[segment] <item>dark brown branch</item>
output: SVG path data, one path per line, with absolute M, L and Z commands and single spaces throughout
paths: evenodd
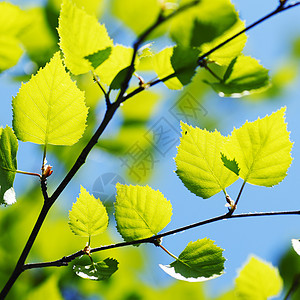
M 95 248 L 91 248 L 90 253 L 93 253 L 111 249 L 140 244 L 151 243 L 157 245 L 157 240 L 181 232 L 208 224 L 223 220 L 233 219 L 237 218 L 256 217 L 268 216 L 285 215 L 300 215 L 300 211 L 280 211 L 278 212 L 265 212 L 249 213 L 245 213 L 233 215 L 228 213 L 189 225 L 172 230 L 150 237 L 132 241 L 130 242 L 123 242 L 115 244 L 108 245 Z M 73 260 L 80 256 L 81 256 L 85 253 L 82 250 L 77 252 L 58 260 L 50 262 L 38 263 L 27 264 L 24 266 L 24 270 L 29 269 L 48 267 L 56 267 L 65 266 Z

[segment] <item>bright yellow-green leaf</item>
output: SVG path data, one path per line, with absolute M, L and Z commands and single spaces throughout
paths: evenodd
M 123 185 L 118 183 L 116 186 L 117 188 L 117 194 L 115 206 L 115 216 L 117 223 L 117 229 L 124 239 L 126 241 L 131 241 L 143 238 L 151 237 L 161 231 L 170 222 L 172 213 L 172 208 L 171 204 L 163 195 L 160 191 L 156 191 L 148 186 L 131 186 Z
M 30 26 L 27 27 L 26 30 L 23 30 L 20 36 L 20 39 L 25 48 L 27 53 L 31 59 L 38 63 L 38 65 L 42 65 L 49 60 L 58 49 L 57 42 L 56 38 L 49 27 L 45 9 L 40 7 L 36 7 L 26 11 L 26 15 L 31 21 Z
M 221 35 L 231 27 L 234 25 L 238 18 L 237 13 L 229 0 L 201 0 L 195 7 L 188 9 L 171 20 L 171 29 L 170 34 L 173 40 L 178 44 L 188 47 L 199 47 L 204 44 L 212 41 Z
M 138 35 L 140 34 L 153 24 L 156 20 L 161 9 L 161 5 L 159 0 L 142 0 L 144 1 L 136 0 L 126 0 L 128 1 L 120 0 L 112 0 L 112 11 L 114 15 L 130 28 Z
M 23 52 L 19 38 L 20 33 L 29 25 L 29 20 L 26 16 L 24 12 L 17 6 L 7 2 L 0 2 L 0 73 L 5 70 L 13 66 L 17 63 Z
M 85 57 L 105 48 L 114 46 L 108 35 L 105 26 L 99 24 L 95 16 L 88 15 L 83 9 L 79 8 L 69 0 L 63 0 L 62 8 L 60 14 L 58 31 L 60 38 L 60 45 L 65 57 L 65 63 L 71 72 L 76 75 L 85 73 L 93 69 L 91 63 Z
M 16 37 L 2 34 L 0 32 L 0 73 L 3 71 L 12 67 L 17 63 L 21 56 L 23 52 L 19 41 Z
M 152 114 L 155 108 L 155 104 L 158 102 L 159 98 L 159 94 L 153 92 L 148 90 L 146 90 L 141 93 L 136 95 L 132 98 L 127 100 L 123 105 L 121 108 L 124 118 L 125 121 L 132 122 L 147 122 Z
M 173 67 L 171 62 L 171 58 L 173 54 L 173 47 L 167 47 L 155 55 L 153 57 L 153 67 L 159 79 L 162 79 L 167 76 L 174 73 L 175 71 Z M 178 78 L 174 77 L 164 82 L 164 83 L 169 89 L 173 89 L 175 90 L 180 89 L 184 86 L 183 85 L 179 80 Z
M 54 276 L 49 277 L 46 281 L 44 281 L 37 287 L 30 292 L 29 293 L 25 299 L 27 300 L 40 299 L 44 299 L 45 297 L 52 300 L 63 300 L 63 298 L 60 292 L 58 284 L 58 280 L 57 276 L 52 275 Z
M 104 206 L 100 200 L 91 195 L 81 186 L 80 194 L 75 203 L 73 203 L 72 209 L 69 213 L 69 224 L 71 229 L 74 234 L 84 237 L 89 237 L 97 235 L 105 231 L 108 225 L 108 216 L 106 210 Z
M 283 180 L 292 161 L 291 154 L 292 144 L 289 139 L 289 134 L 284 116 L 286 108 L 284 107 L 271 115 L 257 120 L 253 122 L 246 122 L 240 129 L 234 129 L 223 149 L 226 156 L 236 160 L 240 169 L 239 176 L 247 182 L 252 184 L 270 187 L 277 184 Z
M 261 260 L 255 257 L 251 257 L 248 262 L 243 268 L 236 279 L 236 289 L 237 299 L 250 300 L 266 300 L 270 297 L 275 296 L 280 293 L 283 285 L 282 280 L 279 274 L 278 269 L 274 267 L 268 263 Z
M 240 55 L 246 43 L 247 39 L 247 35 L 244 33 L 238 37 L 228 43 L 208 56 L 209 60 L 213 61 L 221 65 L 229 65 L 232 59 Z M 219 37 L 209 43 L 206 43 L 201 46 L 201 50 L 202 54 L 207 52 L 231 37 L 245 28 L 245 23 L 239 19 L 232 27 Z
M 71 80 L 62 63 L 59 52 L 57 52 L 46 66 L 38 71 L 37 75 L 32 76 L 29 82 L 22 85 L 17 95 L 13 100 L 13 127 L 18 139 L 22 141 L 28 141 L 39 144 L 71 145 L 77 142 L 84 132 L 88 109 L 85 105 L 84 100 L 84 93 L 77 88 L 75 83 Z
M 195 127 L 195 128 L 182 122 L 181 121 L 182 135 L 177 155 L 175 159 L 177 167 L 176 173 L 188 189 L 195 194 L 203 198 L 208 198 L 223 190 L 225 193 L 225 188 L 230 185 L 238 179 L 236 175 L 224 166 L 220 153 L 222 146 L 226 141 L 226 137 L 224 137 L 217 131 L 211 132 Z
M 101 82 L 106 83 L 104 84 L 110 85 L 113 80 L 118 73 L 130 65 L 133 53 L 133 49 L 131 48 L 120 45 L 117 45 L 112 48 L 112 51 L 108 60 L 104 61 L 100 66 L 96 68 L 95 72 L 99 77 Z M 138 62 L 138 60 L 136 60 L 136 65 Z
M 0 126 L 0 204 L 4 203 L 5 204 L 13 204 L 16 200 L 15 191 L 14 193 L 13 184 L 17 167 L 17 160 L 16 158 L 18 146 L 18 142 L 16 137 L 10 127 L 6 126 L 4 129 Z
M 227 96 L 236 98 L 256 92 L 260 92 L 264 90 L 269 87 L 269 81 L 268 70 L 261 66 L 257 60 L 249 56 L 240 55 L 232 60 L 227 69 L 224 75 L 222 80 L 218 82 L 209 83 L 213 88 L 221 97 Z

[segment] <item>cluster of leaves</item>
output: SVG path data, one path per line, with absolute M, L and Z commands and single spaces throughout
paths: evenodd
M 113 0 L 111 11 L 140 37 L 155 23 L 158 27 L 146 38 L 156 38 L 167 33 L 175 45 L 155 52 L 150 44 L 138 50 L 114 43 L 103 24 L 99 23 L 96 17 L 76 3 L 81 1 L 62 0 L 58 28 L 60 50 L 55 53 L 45 67 L 41 67 L 26 84 L 22 85 L 17 95 L 13 100 L 13 131 L 11 127 L 0 128 L 0 204 L 13 204 L 16 200 L 13 183 L 17 168 L 18 140 L 43 145 L 45 155 L 48 145 L 72 146 L 84 135 L 88 113 L 84 93 L 77 87 L 70 74 L 77 76 L 92 73 L 104 93 L 109 108 L 112 90 L 122 90 L 127 77 L 135 74 L 139 79 L 132 91 L 148 89 L 153 81 L 145 82 L 138 74 L 149 70 L 170 89 L 179 89 L 189 84 L 200 67 L 209 72 L 213 79 L 204 81 L 220 95 L 238 97 L 266 89 L 269 85 L 268 71 L 259 64 L 257 60 L 242 53 L 247 38 L 244 33 L 222 48 L 204 56 L 212 49 L 245 28 L 230 0 L 208 1 L 149 1 L 143 2 L 135 0 L 129 1 Z M 290 153 L 292 147 L 284 118 L 285 107 L 271 115 L 251 123 L 247 121 L 240 129 L 234 129 L 230 136 L 224 137 L 217 131 L 212 132 L 181 123 L 182 135 L 176 158 L 177 174 L 187 188 L 199 197 L 208 198 L 221 191 L 230 199 L 225 189 L 240 177 L 247 183 L 269 187 L 277 184 L 284 179 L 292 160 Z M 146 240 L 159 234 L 171 222 L 172 206 L 162 193 L 147 186 L 117 185 L 117 196 L 115 206 L 117 229 L 126 243 L 138 245 L 144 242 L 151 242 L 168 252 L 176 260 L 168 265 L 159 265 L 165 272 L 177 279 L 194 282 L 215 278 L 223 274 L 224 264 L 223 250 L 207 238 L 190 242 L 177 258 L 162 246 L 160 239 Z M 88 243 L 84 249 L 85 257 L 78 260 L 73 269 L 78 276 L 94 280 L 105 280 L 118 270 L 118 261 L 109 257 L 94 263 L 90 250 L 91 237 L 104 232 L 108 225 L 108 215 L 103 204 L 92 196 L 82 187 L 81 192 L 69 215 L 69 225 L 74 234 L 88 238 Z M 43 58 L 37 58 L 42 49 L 56 49 L 55 40 L 51 32 L 42 39 L 46 44 L 35 45 L 29 42 L 35 31 L 24 31 L 30 21 L 18 7 L 1 1 L 0 6 L 1 14 L 14 17 L 1 19 L 2 28 L 0 34 L 0 72 L 16 64 L 22 53 L 21 43 L 30 57 L 40 65 L 45 57 L 51 57 L 46 50 Z M 253 257 L 240 273 L 236 281 L 236 291 L 241 299 L 248 297 L 257 299 L 278 294 L 281 288 L 281 281 L 275 269 Z M 145 114 L 133 115 L 126 107 L 123 111 L 125 122 L 146 122 L 150 109 L 144 110 Z M 253 288 L 253 275 L 262 277 L 259 287 Z M 229 211 L 233 213 L 239 197 L 236 202 L 229 200 Z M 31 13 L 41 17 L 41 11 L 32 9 Z M 177 13 L 189 3 L 193 5 L 181 13 Z M 265 278 L 274 278 L 270 286 L 265 282 Z M 151 108 L 155 102 L 151 96 L 149 101 Z M 83 262 L 87 255 L 90 263 Z M 147 11 L 146 15 L 136 11 Z

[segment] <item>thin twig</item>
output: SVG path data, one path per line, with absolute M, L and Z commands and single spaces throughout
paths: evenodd
M 93 79 L 97 84 L 100 88 L 104 95 L 106 103 L 107 108 L 109 108 L 111 106 L 111 102 L 109 97 L 109 93 L 107 93 L 101 84 L 98 77 L 96 76 L 98 75 L 93 74 Z
M 272 216 L 281 215 L 300 215 L 300 211 L 281 211 L 277 212 L 268 212 L 246 213 L 232 215 L 228 213 L 189 225 L 172 230 L 150 237 L 132 241 L 128 242 L 123 242 L 115 244 L 107 245 L 90 249 L 90 253 L 100 252 L 101 251 L 129 246 L 140 244 L 151 243 L 157 245 L 157 240 L 161 239 L 161 238 L 176 234 L 190 229 L 199 227 L 208 224 L 223 220 L 226 220 L 239 218 L 254 217 Z M 37 263 L 26 264 L 23 270 L 30 269 L 48 267 L 54 266 L 56 267 L 65 266 L 72 261 L 78 257 L 82 256 L 85 253 L 81 250 L 68 256 L 64 256 L 62 259 L 51 262 Z

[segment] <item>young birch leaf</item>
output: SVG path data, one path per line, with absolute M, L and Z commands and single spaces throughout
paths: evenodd
M 6 128 L 0 128 L 0 204 L 6 204 L 10 205 L 16 202 L 16 198 L 15 193 L 13 188 L 13 184 L 15 177 L 15 172 L 17 169 L 17 161 L 16 156 L 18 147 L 18 143 L 17 139 L 15 135 L 10 127 L 6 126 Z
M 226 141 L 226 137 L 222 136 L 218 131 L 211 132 L 190 126 L 182 122 L 181 121 L 182 135 L 177 155 L 175 159 L 177 167 L 176 173 L 188 189 L 193 193 L 203 198 L 208 198 L 223 190 L 237 180 L 238 178 L 235 174 L 225 167 L 221 159 L 220 153 L 222 146 Z
M 298 239 L 292 239 L 292 244 L 293 248 L 296 252 L 299 256 L 300 254 L 300 240 Z
M 212 87 L 220 96 L 233 97 L 238 98 L 255 92 L 259 92 L 269 87 L 269 81 L 268 70 L 261 66 L 257 60 L 253 58 L 248 56 L 240 55 L 232 60 L 227 69 L 224 76 L 222 81 L 214 83 L 209 83 Z
M 127 75 L 130 68 L 129 66 L 120 71 L 113 80 L 110 85 L 110 89 L 114 90 L 121 89 L 122 84 L 124 81 Z
M 194 242 L 190 242 L 184 250 L 179 256 L 177 260 L 173 262 L 169 265 L 160 265 L 161 268 L 168 274 L 176 279 L 192 282 L 200 282 L 205 281 L 219 277 L 223 274 L 225 258 L 223 257 L 222 253 L 224 250 L 219 247 L 215 245 L 213 241 L 206 238 Z
M 89 55 L 84 58 L 88 59 L 91 63 L 93 68 L 95 69 L 99 66 L 106 60 L 108 59 L 112 51 L 112 49 L 111 47 L 107 47 L 107 48 L 98 51 L 93 54 Z
M 125 241 L 130 241 L 150 237 L 157 234 L 159 232 L 170 222 L 172 213 L 172 208 L 171 204 L 163 195 L 160 191 L 156 191 L 148 186 L 130 186 L 119 184 L 116 185 L 117 190 L 117 194 L 115 206 L 115 216 L 117 224 L 117 229 Z
M 233 130 L 232 134 L 224 145 L 222 152 L 229 158 L 236 160 L 240 169 L 239 176 L 247 182 L 252 184 L 269 187 L 276 185 L 284 179 L 287 174 L 287 171 L 292 161 L 291 154 L 292 144 L 289 139 L 289 134 L 284 116 L 286 108 L 284 107 L 271 115 L 253 122 L 246 122 L 241 128 Z
M 17 95 L 13 100 L 13 127 L 18 139 L 22 141 L 27 141 L 39 144 L 68 145 L 72 145 L 80 139 L 85 129 L 85 125 L 88 111 L 84 101 L 84 92 L 80 91 L 65 70 L 58 51 L 46 66 L 38 71 L 37 75 L 33 75 L 28 83 L 22 85 Z
M 267 263 L 255 257 L 251 257 L 247 264 L 243 267 L 235 281 L 236 285 L 236 292 L 238 299 L 257 300 L 265 300 L 270 297 L 275 296 L 281 292 L 282 286 L 282 280 L 279 274 L 278 269 Z
M 85 10 L 80 9 L 69 0 L 65 0 L 63 1 L 59 20 L 58 32 L 60 37 L 60 46 L 64 54 L 65 59 L 65 63 L 68 69 L 75 75 L 86 73 L 93 69 L 93 68 L 89 60 L 84 57 L 113 46 L 113 43 L 108 34 L 104 25 L 99 24 L 95 16 L 87 14 Z
M 74 234 L 83 237 L 89 237 L 97 235 L 105 231 L 108 225 L 108 216 L 106 210 L 104 206 L 100 200 L 91 195 L 81 186 L 80 194 L 75 203 L 73 203 L 72 209 L 69 213 L 69 224 L 71 229 Z
M 106 258 L 105 260 L 89 265 L 74 265 L 73 267 L 73 271 L 80 277 L 85 279 L 96 280 L 105 280 L 109 278 L 114 273 L 118 270 L 118 261 L 114 259 L 110 258 Z

